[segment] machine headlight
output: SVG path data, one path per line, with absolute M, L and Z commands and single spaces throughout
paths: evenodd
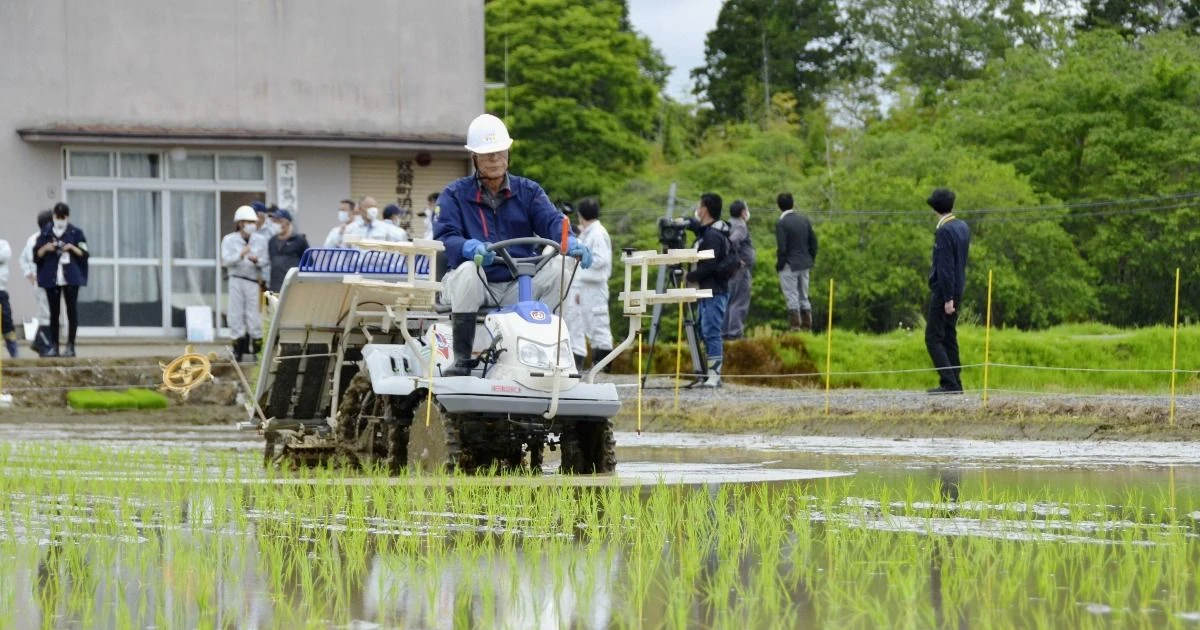
M 556 347 L 541 345 L 525 339 L 518 339 L 517 349 L 518 359 L 523 365 L 548 371 L 553 369 L 557 358 L 557 363 L 560 368 L 567 369 L 574 367 L 573 357 L 568 342 L 562 342 L 558 345 L 556 357 Z

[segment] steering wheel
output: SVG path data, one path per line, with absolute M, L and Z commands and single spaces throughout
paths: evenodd
M 518 276 L 518 263 L 533 263 L 535 273 L 551 260 L 557 257 L 562 252 L 562 245 L 555 241 L 539 237 L 520 237 L 501 241 L 488 245 L 487 249 L 497 253 L 514 278 Z M 508 251 L 509 247 L 522 245 L 533 246 L 538 249 L 548 246 L 554 248 L 551 252 L 527 257 L 513 258 Z

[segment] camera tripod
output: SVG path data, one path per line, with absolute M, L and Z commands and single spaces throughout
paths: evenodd
M 706 366 L 704 354 L 698 343 L 699 333 L 699 321 L 695 313 L 694 303 L 684 303 L 682 307 L 684 320 L 683 325 L 692 363 L 691 382 L 687 387 L 695 386 L 705 378 Z M 657 280 L 657 292 L 662 293 L 668 280 L 672 288 L 681 288 L 683 284 L 684 269 L 678 265 L 660 267 Z M 653 366 L 654 350 L 660 327 L 663 305 L 656 303 L 653 307 L 649 336 L 649 348 L 647 354 L 647 366 Z M 647 375 L 651 370 L 646 368 L 641 384 L 644 389 Z

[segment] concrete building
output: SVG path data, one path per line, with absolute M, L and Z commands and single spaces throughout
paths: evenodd
M 222 314 L 225 294 L 217 257 L 219 239 L 231 229 L 234 208 L 257 199 L 294 209 L 300 229 L 318 247 L 335 221 L 338 200 L 370 194 L 383 205 L 398 202 L 420 211 L 428 194 L 469 171 L 464 144 L 467 123 L 484 109 L 483 0 L 353 0 L 3 0 L 0 13 L 0 233 L 15 249 L 9 290 L 16 321 L 35 315 L 35 294 L 22 278 L 15 258 L 35 229 L 35 213 L 63 200 L 72 206 L 71 221 L 86 231 L 91 253 L 89 285 L 80 293 L 81 336 L 153 336 L 182 334 L 185 308 L 203 304 Z

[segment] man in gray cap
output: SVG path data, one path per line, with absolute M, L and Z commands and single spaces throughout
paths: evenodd
M 931 394 L 960 394 L 963 390 L 960 374 L 961 366 L 956 331 L 958 313 L 965 288 L 965 276 L 970 240 L 970 230 L 966 223 L 952 215 L 956 195 L 947 188 L 937 188 L 926 201 L 938 216 L 934 247 L 932 253 L 932 267 L 928 282 L 932 293 L 926 316 L 925 340 L 928 352 L 939 373 L 939 386 L 927 391 Z

